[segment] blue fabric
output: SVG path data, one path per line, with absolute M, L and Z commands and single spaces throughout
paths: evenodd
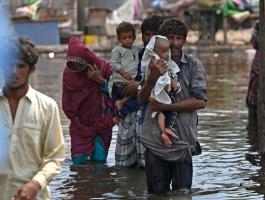
M 104 147 L 103 143 L 100 137 L 98 135 L 95 140 L 95 145 L 94 150 L 91 157 L 91 160 L 96 161 L 101 161 L 105 162 L 107 158 L 107 154 Z
M 137 97 L 132 97 L 131 99 L 126 102 L 122 108 L 122 109 L 119 110 L 119 115 L 122 115 L 120 116 L 125 117 L 126 114 L 130 113 L 139 109 L 140 107 L 140 103 L 139 105 Z
M 160 1 L 158 0 L 152 0 L 151 3 L 150 3 L 152 8 L 157 9 L 160 7 Z
M 90 156 L 87 154 L 78 154 L 80 155 L 76 155 L 72 157 L 72 161 L 74 165 L 84 165 L 88 164 L 89 160 L 90 160 Z
M 95 144 L 93 153 L 92 153 L 91 157 L 87 154 L 81 154 L 73 156 L 72 159 L 74 165 L 85 165 L 89 163 L 89 161 L 100 161 L 105 162 L 107 158 L 107 154 L 104 147 L 103 143 L 100 137 L 98 135 L 95 140 Z
M 205 89 L 198 87 L 194 88 L 191 88 L 191 96 L 195 97 L 195 98 L 207 101 L 207 93 Z
M 122 118 L 127 114 L 133 112 L 133 111 L 137 111 L 140 107 L 140 103 L 139 105 L 137 97 L 132 97 L 126 102 L 122 108 L 122 109 L 119 110 L 117 115 Z M 112 95 L 112 96 L 115 101 L 123 98 L 124 87 L 118 87 L 114 85 L 113 84 Z
M 139 62 L 137 70 L 137 74 L 135 78 L 135 81 L 140 81 L 138 82 L 142 81 L 143 76 L 142 78 L 141 63 L 141 61 L 145 50 L 145 48 L 143 48 L 139 51 L 138 55 L 139 59 L 140 62 Z
M 108 95 L 109 93 L 108 86 L 108 82 L 109 81 L 105 80 L 103 85 L 101 87 L 101 91 L 104 93 Z

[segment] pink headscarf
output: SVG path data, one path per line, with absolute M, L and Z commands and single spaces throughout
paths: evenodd
M 63 89 L 62 102 L 63 110 L 67 116 L 71 121 L 70 129 L 72 149 L 71 150 L 73 155 L 84 153 L 92 154 L 94 147 L 94 141 L 96 136 L 99 135 L 104 143 L 106 150 L 108 150 L 111 139 L 112 129 L 112 114 L 108 111 L 113 108 L 113 103 L 109 96 L 103 93 L 102 93 L 100 85 L 87 77 L 87 69 L 77 72 L 73 72 L 67 67 L 65 67 L 63 78 Z M 90 50 L 76 37 L 72 37 L 69 42 L 67 54 L 67 61 L 72 61 L 84 64 L 89 64 L 100 70 L 101 74 L 104 79 L 109 79 L 111 72 L 110 64 Z

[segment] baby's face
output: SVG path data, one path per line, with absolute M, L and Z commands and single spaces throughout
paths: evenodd
M 155 54 L 156 53 L 161 59 L 166 60 L 167 60 L 169 56 L 170 42 L 168 40 L 162 39 L 158 39 L 155 44 L 155 46 L 153 50 Z

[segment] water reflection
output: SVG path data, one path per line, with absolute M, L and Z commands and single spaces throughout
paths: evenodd
M 247 58 L 245 55 L 237 52 L 231 52 L 224 54 L 197 54 L 204 64 L 208 75 L 208 80 L 207 85 L 209 98 L 207 108 L 199 113 L 200 118 L 199 125 L 199 138 L 201 142 L 203 153 L 199 156 L 194 157 L 194 169 L 193 188 L 191 194 L 183 195 L 170 194 L 166 196 L 153 196 L 147 194 L 144 171 L 137 169 L 137 170 L 118 168 L 114 167 L 114 157 L 116 133 L 116 126 L 114 130 L 107 163 L 91 163 L 91 165 L 83 167 L 75 167 L 71 166 L 70 155 L 70 140 L 68 130 L 68 121 L 65 117 L 61 109 L 60 110 L 67 150 L 67 159 L 63 165 L 63 172 L 51 182 L 51 187 L 53 199 L 135 199 L 170 200 L 181 199 L 186 200 L 227 199 L 264 199 L 265 187 L 264 165 L 260 163 L 260 159 L 255 148 L 250 141 L 246 130 L 247 120 L 247 111 L 245 105 L 245 96 L 247 88 L 249 69 Z M 38 69 L 32 80 L 34 87 L 55 98 L 61 108 L 61 87 L 62 73 L 64 66 L 64 59 L 50 59 L 42 58 L 38 65 Z

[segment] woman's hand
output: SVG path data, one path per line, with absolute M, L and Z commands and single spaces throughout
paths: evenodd
M 104 80 L 102 76 L 101 75 L 100 71 L 98 69 L 91 67 L 93 66 L 88 66 L 88 69 L 87 74 L 88 78 L 96 82 L 101 85 L 105 84 L 104 83 Z

